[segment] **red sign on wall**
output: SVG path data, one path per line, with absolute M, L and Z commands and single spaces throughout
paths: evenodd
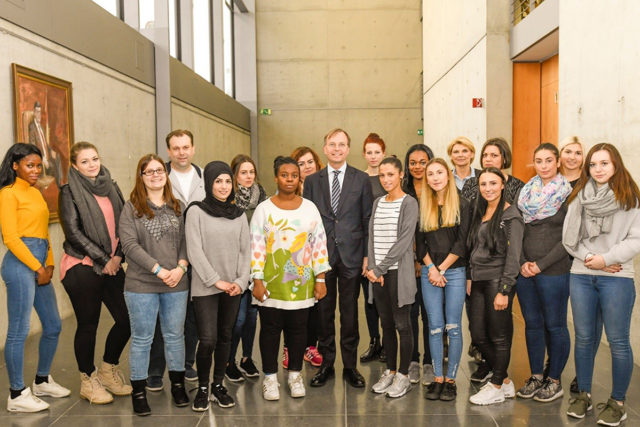
M 472 107 L 475 108 L 483 108 L 483 98 L 473 98 L 472 101 Z

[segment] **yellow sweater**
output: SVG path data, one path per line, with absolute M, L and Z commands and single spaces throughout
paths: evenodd
M 49 246 L 46 265 L 54 265 L 48 229 L 49 213 L 48 207 L 40 191 L 21 178 L 16 178 L 15 184 L 3 187 L 0 191 L 0 225 L 4 242 L 7 247 L 17 258 L 34 271 L 38 270 L 42 265 L 31 252 L 21 239 L 23 237 L 31 237 L 47 239 Z

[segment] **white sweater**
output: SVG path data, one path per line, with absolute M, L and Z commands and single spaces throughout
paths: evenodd
M 575 274 L 600 275 L 618 277 L 634 278 L 633 256 L 640 254 L 640 209 L 636 208 L 627 211 L 619 210 L 613 216 L 612 230 L 608 233 L 603 233 L 596 237 L 581 239 L 575 251 L 565 245 L 568 253 L 574 257 L 570 273 Z M 606 265 L 621 264 L 623 269 L 617 273 L 608 273 L 601 270 L 588 269 L 584 264 L 585 256 L 590 253 L 603 256 Z M 567 219 L 574 216 L 572 210 L 577 209 L 578 203 L 570 203 L 563 229 L 563 244 L 565 240 L 565 236 L 567 228 Z

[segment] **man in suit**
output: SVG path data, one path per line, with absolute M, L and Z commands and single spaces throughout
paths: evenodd
M 38 147 L 42 151 L 43 172 L 45 176 L 53 177 L 59 187 L 62 185 L 62 170 L 59 157 L 49 144 L 46 138 L 45 130 L 41 121 L 42 117 L 42 108 L 40 103 L 37 100 L 34 105 L 33 114 L 33 120 L 28 124 L 29 138 L 29 143 Z
M 205 197 L 205 191 L 202 170 L 192 162 L 195 151 L 192 133 L 188 130 L 178 129 L 169 133 L 166 138 L 167 152 L 170 160 L 167 164 L 167 169 L 172 186 L 173 195 L 186 206 L 195 201 L 202 201 Z M 151 391 L 160 391 L 163 386 L 162 378 L 164 374 L 166 364 L 164 356 L 164 344 L 160 329 L 158 321 L 151 351 L 147 385 L 147 389 Z M 188 301 L 184 328 L 185 342 L 185 379 L 192 381 L 197 381 L 197 374 L 193 367 L 198 339 L 194 313 L 191 301 Z
M 326 234 L 331 270 L 326 275 L 327 296 L 318 302 L 320 326 L 319 350 L 323 357 L 323 364 L 311 381 L 311 386 L 323 386 L 334 374 L 334 364 L 336 356 L 335 328 L 334 324 L 336 305 L 339 293 L 340 327 L 340 346 L 344 368 L 343 373 L 345 379 L 354 387 L 365 387 L 364 379 L 357 369 L 357 347 L 359 342 L 357 301 L 359 296 L 360 276 L 366 270 L 367 262 L 366 254 L 368 234 L 368 227 L 372 206 L 372 194 L 367 174 L 346 164 L 346 160 L 350 147 L 350 137 L 343 129 L 334 129 L 325 136 L 323 149 L 328 161 L 328 166 L 305 179 L 303 196 L 315 203 L 322 217 Z

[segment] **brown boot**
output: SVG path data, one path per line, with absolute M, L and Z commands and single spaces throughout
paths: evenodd
M 97 376 L 95 370 L 90 377 L 84 373 L 81 373 L 81 381 L 80 396 L 93 404 L 106 404 L 111 403 L 114 399 L 112 395 L 104 388 Z
M 123 375 L 118 366 L 103 362 L 103 363 L 99 370 L 97 375 L 105 389 L 118 396 L 124 396 L 132 394 L 132 387 L 126 383 Z

